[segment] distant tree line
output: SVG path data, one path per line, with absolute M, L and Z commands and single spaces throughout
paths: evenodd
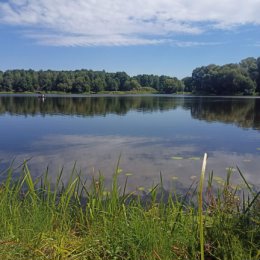
M 225 95 L 251 95 L 260 93 L 260 58 L 249 57 L 236 64 L 228 64 L 221 66 L 212 64 L 194 69 L 191 77 L 186 77 L 181 80 L 175 77 L 151 75 L 144 74 L 131 77 L 127 73 L 123 72 L 110 73 L 103 71 L 82 70 L 68 71 L 55 71 L 49 70 L 45 71 L 23 70 L 8 70 L 4 72 L 0 71 L 0 92 L 38 92 L 47 92 L 84 93 L 98 93 L 104 91 L 155 91 L 159 93 L 163 93 L 168 94 L 180 92 L 190 92 L 198 94 Z
M 238 64 L 228 64 L 221 66 L 215 65 L 213 64 L 206 66 L 199 67 L 193 70 L 191 77 L 187 77 L 182 80 L 185 86 L 185 91 L 203 94 L 224 95 L 234 95 L 238 94 L 243 95 L 252 95 L 256 93 L 260 94 L 260 57 L 258 58 L 249 57 L 249 58 L 244 59 Z
M 104 91 L 130 91 L 139 90 L 156 91 L 160 93 L 175 93 L 183 90 L 184 87 L 183 82 L 175 77 L 150 75 L 140 75 L 131 77 L 124 72 L 108 73 L 104 71 L 81 70 L 69 71 L 54 71 L 50 70 L 44 71 L 36 71 L 29 69 L 31 70 L 8 70 L 4 72 L 0 71 L 0 91 L 5 92 L 13 91 L 14 92 L 27 92 L 25 91 L 33 92 L 37 91 L 42 92 L 49 92 L 53 91 L 57 92 L 76 93 L 96 93 Z

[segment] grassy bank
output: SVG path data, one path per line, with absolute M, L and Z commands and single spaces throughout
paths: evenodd
M 150 88 L 143 88 L 138 90 L 122 91 L 109 91 L 91 92 L 74 93 L 72 92 L 54 91 L 46 91 L 48 92 L 42 91 L 38 91 L 32 92 L 28 91 L 22 92 L 11 92 L 13 91 L 7 92 L 0 92 L 0 94 L 48 94 L 67 95 L 71 95 L 75 94 L 82 95 L 89 95 L 93 94 L 95 95 L 99 94 L 118 95 L 141 94 L 159 94 L 159 92 L 154 89 Z
M 116 168 L 113 179 L 112 186 L 108 192 L 105 188 L 102 175 L 97 179 L 93 179 L 90 187 L 73 169 L 69 183 L 64 186 L 61 173 L 54 186 L 50 184 L 48 171 L 40 178 L 33 180 L 26 164 L 21 167 L 19 179 L 13 177 L 13 171 L 12 166 L 3 173 L 4 179 L 0 188 L 0 259 L 87 259 L 91 260 L 100 259 L 147 259 L 151 260 L 190 259 L 248 259 L 260 259 L 260 203 L 258 195 L 246 181 L 241 172 L 241 177 L 244 181 L 249 196 L 238 197 L 238 189 L 230 184 L 231 171 L 227 174 L 227 178 L 221 186 L 213 188 L 213 174 L 209 176 L 206 189 L 202 194 L 203 174 L 198 188 L 192 186 L 186 194 L 179 195 L 174 192 L 166 193 L 162 187 L 162 183 L 154 187 L 144 196 L 136 194 L 126 194 L 124 185 L 120 188 L 117 181 L 120 170 Z

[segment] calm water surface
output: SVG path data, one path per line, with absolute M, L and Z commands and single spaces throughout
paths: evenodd
M 135 188 L 141 186 L 149 186 L 159 182 L 160 171 L 167 187 L 174 185 L 183 186 L 190 184 L 193 179 L 199 176 L 203 155 L 206 151 L 209 156 L 207 168 L 207 172 L 214 171 L 216 176 L 225 177 L 227 168 L 239 166 L 250 183 L 260 184 L 260 99 L 256 98 L 206 97 L 162 96 L 163 95 L 141 96 L 48 96 L 44 100 L 35 96 L 11 95 L 0 95 L 0 153 L 1 169 L 5 169 L 15 157 L 15 165 L 19 165 L 22 161 L 30 158 L 29 166 L 34 176 L 42 174 L 48 165 L 51 174 L 55 177 L 63 166 L 65 175 L 69 174 L 75 162 L 77 170 L 90 177 L 100 171 L 105 175 L 108 183 L 121 153 L 120 169 L 122 169 L 121 178 L 129 174 L 129 188 Z M 240 182 L 238 173 L 234 170 L 234 181 Z

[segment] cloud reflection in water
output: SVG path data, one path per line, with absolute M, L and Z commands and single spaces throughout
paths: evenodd
M 129 189 L 132 190 L 140 186 L 150 186 L 159 182 L 161 171 L 166 187 L 170 188 L 174 182 L 180 182 L 187 186 L 192 182 L 193 175 L 199 177 L 202 160 L 197 157 L 202 158 L 204 152 L 209 152 L 209 156 L 207 168 L 207 172 L 214 171 L 215 175 L 225 178 L 226 172 L 226 168 L 239 166 L 245 175 L 247 180 L 255 184 L 260 184 L 258 173 L 260 163 L 257 154 L 243 154 L 231 153 L 220 151 L 203 151 L 197 139 L 194 143 L 192 136 L 178 136 L 175 141 L 164 138 L 156 137 L 141 137 L 112 135 L 104 136 L 82 135 L 48 135 L 39 140 L 32 142 L 31 149 L 24 153 L 15 153 L 5 154 L 4 151 L 0 151 L 0 156 L 3 160 L 2 163 L 6 164 L 12 160 L 11 156 L 16 156 L 15 164 L 17 165 L 24 160 L 32 157 L 29 163 L 33 176 L 37 176 L 43 173 L 48 165 L 51 174 L 54 180 L 61 168 L 64 167 L 64 178 L 68 177 L 71 172 L 74 162 L 83 175 L 90 177 L 96 174 L 100 171 L 105 177 L 109 183 L 117 162 L 121 153 L 120 169 L 123 168 L 121 179 L 125 179 L 125 174 L 132 172 L 133 176 L 129 177 Z M 234 171 L 234 179 L 238 178 L 238 173 Z M 178 161 L 173 158 L 177 156 L 181 157 Z M 179 143 L 186 139 L 186 143 Z

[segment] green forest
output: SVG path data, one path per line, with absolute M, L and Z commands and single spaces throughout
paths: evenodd
M 79 93 L 92 93 L 126 91 L 143 91 L 167 94 L 182 92 L 186 92 L 198 94 L 215 95 L 254 95 L 260 93 L 260 58 L 249 57 L 240 61 L 238 64 L 233 63 L 221 66 L 212 64 L 200 67 L 194 69 L 191 76 L 180 79 L 176 77 L 152 75 L 143 74 L 131 77 L 127 73 L 123 72 L 109 73 L 105 71 L 94 71 L 85 69 L 72 71 L 55 71 L 51 70 L 43 71 L 35 71 L 31 69 L 27 70 L 12 70 L 0 71 L 0 92 L 47 92 Z
M 147 75 L 141 75 L 130 77 L 127 73 L 123 72 L 110 73 L 103 71 L 96 71 L 81 69 L 83 70 L 67 71 L 53 71 L 49 70 L 45 71 L 23 70 L 8 70 L 4 72 L 0 72 L 0 91 L 5 92 L 33 92 L 37 91 L 44 92 L 50 92 L 81 93 L 98 93 L 104 91 L 108 91 L 112 92 L 117 91 L 136 91 L 140 90 L 152 92 L 167 93 L 175 93 L 183 90 L 184 87 L 182 81 L 177 79 L 176 77 L 163 76 Z
M 199 67 L 193 70 L 191 77 L 187 77 L 182 80 L 185 86 L 185 91 L 205 94 L 222 95 L 251 95 L 256 94 L 260 92 L 260 57 L 256 58 L 250 57 L 240 61 L 238 64 L 228 64 L 221 66 L 216 65 L 212 64 L 205 66 Z

